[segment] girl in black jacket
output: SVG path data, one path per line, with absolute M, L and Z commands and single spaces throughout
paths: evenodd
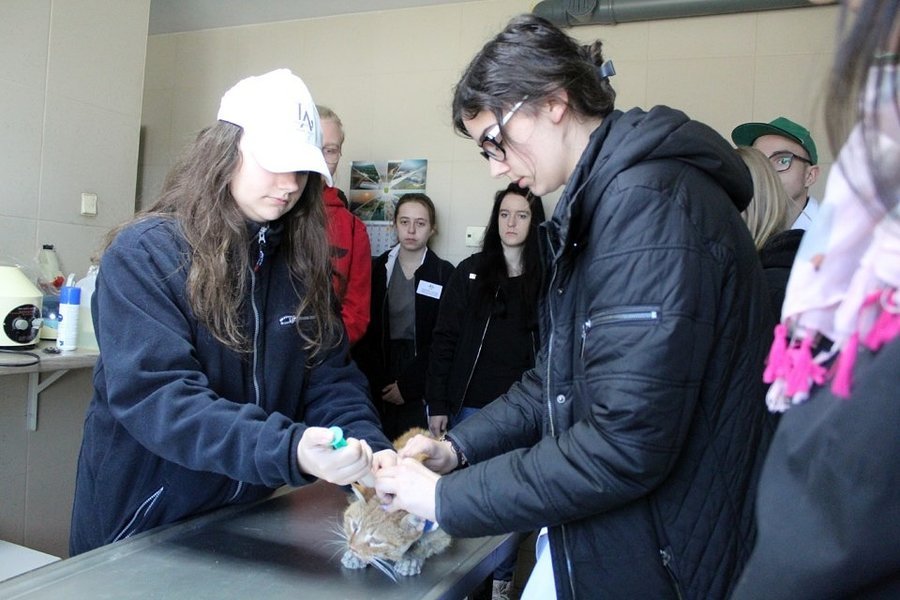
M 372 394 L 379 409 L 385 434 L 393 440 L 412 427 L 428 427 L 424 404 L 425 382 L 433 331 L 445 285 L 453 271 L 453 265 L 437 256 L 426 244 L 436 231 L 436 212 L 432 200 L 423 193 L 410 193 L 401 197 L 395 209 L 394 222 L 399 244 L 373 260 L 372 279 L 371 318 L 366 334 L 354 350 L 354 356 L 369 379 Z
M 513 183 L 496 193 L 490 218 L 486 228 L 481 251 L 461 262 L 447 284 L 434 333 L 426 390 L 430 431 L 436 437 L 501 395 L 533 365 L 539 342 L 537 327 L 537 303 L 542 274 L 536 227 L 545 220 L 541 198 Z
M 539 344 L 537 321 L 537 305 L 543 270 L 538 249 L 537 226 L 545 220 L 542 199 L 512 183 L 496 193 L 490 218 L 486 228 L 481 251 L 464 260 L 457 266 L 446 287 L 434 333 L 426 392 L 430 431 L 437 438 L 500 396 L 529 369 L 533 367 Z M 517 544 L 510 553 L 502 558 L 493 575 L 493 598 L 508 597 L 516 562 Z

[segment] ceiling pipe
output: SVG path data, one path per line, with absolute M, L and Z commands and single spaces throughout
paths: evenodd
M 807 7 L 817 5 L 809 0 L 544 0 L 535 5 L 533 13 L 547 19 L 558 26 L 563 27 L 582 25 L 611 25 L 628 22 L 758 11 Z M 836 4 L 836 0 L 828 4 Z

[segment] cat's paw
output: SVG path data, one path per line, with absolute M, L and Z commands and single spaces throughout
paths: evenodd
M 349 548 L 343 555 L 341 559 L 341 562 L 344 567 L 352 569 L 361 569 L 366 567 L 367 563 L 354 554 Z
M 421 573 L 423 563 L 423 559 L 417 558 L 404 558 L 395 562 L 395 570 L 397 574 L 404 576 L 413 576 Z

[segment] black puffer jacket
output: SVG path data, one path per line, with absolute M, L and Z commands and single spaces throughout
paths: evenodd
M 437 520 L 451 535 L 466 536 L 529 530 L 548 524 L 558 598 L 724 598 L 733 585 L 753 545 L 753 491 L 771 430 L 765 412 L 761 377 L 772 321 L 756 251 L 739 214 L 752 194 L 750 176 L 738 157 L 718 134 L 673 109 L 658 107 L 650 111 L 613 112 L 594 133 L 544 233 L 548 244 L 548 285 L 542 308 L 542 350 L 537 363 L 510 392 L 455 428 L 450 434 L 474 465 L 440 478 L 436 493 Z

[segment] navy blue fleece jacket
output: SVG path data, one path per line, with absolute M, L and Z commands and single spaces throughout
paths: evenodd
M 77 474 L 70 544 L 72 555 L 225 505 L 259 500 L 281 485 L 299 486 L 312 480 L 298 469 L 296 447 L 307 426 L 341 425 L 347 437 L 366 439 L 375 451 L 389 447 L 367 392 L 366 380 L 349 359 L 346 342 L 310 360 L 293 318 L 303 286 L 291 277 L 279 243 L 281 224 L 263 228 L 251 223 L 248 252 L 263 260 L 251 277 L 243 314 L 252 343 L 252 352 L 239 354 L 222 345 L 193 315 L 186 296 L 186 278 L 191 256 L 176 222 L 155 217 L 126 227 L 103 255 L 92 308 L 101 355 L 94 372 L 94 396 L 87 412 Z

